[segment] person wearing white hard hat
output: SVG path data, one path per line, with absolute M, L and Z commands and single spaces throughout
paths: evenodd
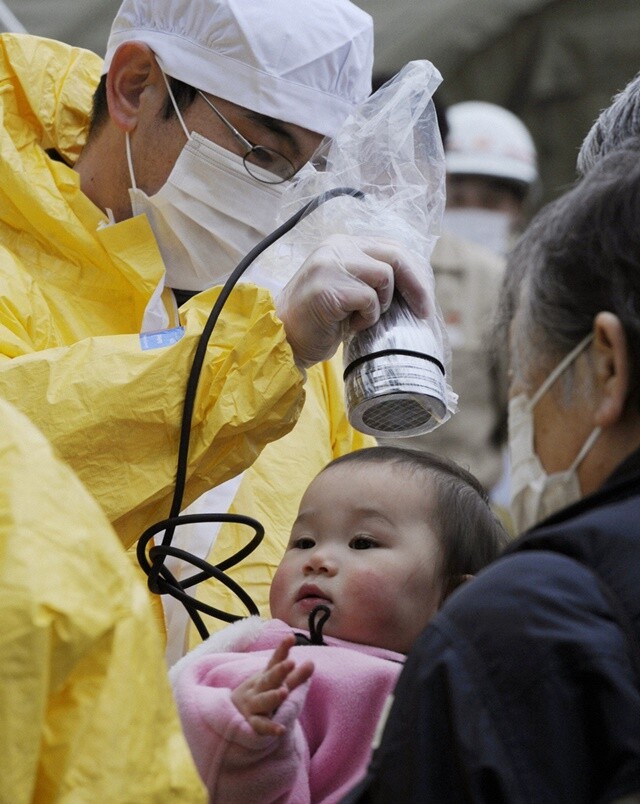
M 173 493 L 181 419 L 188 375 L 207 317 L 232 266 L 273 227 L 280 190 L 308 160 L 323 136 L 331 135 L 370 90 L 372 26 L 370 17 L 346 0 L 241 0 L 125 0 L 114 22 L 105 62 L 92 53 L 28 35 L 1 36 L 0 274 L 3 291 L 0 316 L 0 394 L 30 418 L 85 483 L 128 549 L 146 527 L 167 516 Z M 313 253 L 298 271 L 296 290 L 278 310 L 269 291 L 246 283 L 231 292 L 206 348 L 194 406 L 184 497 L 185 505 L 254 464 L 263 447 L 296 426 L 298 445 L 286 444 L 261 471 L 241 480 L 252 512 L 266 525 L 269 544 L 248 578 L 265 591 L 280 553 L 275 522 L 293 519 L 300 489 L 330 458 L 364 444 L 347 425 L 335 365 L 311 366 L 333 355 L 346 324 L 367 327 L 389 306 L 395 286 L 419 315 L 427 314 L 422 274 L 402 250 L 379 240 L 341 238 Z M 114 801 L 128 796 L 110 752 L 134 751 L 133 773 L 146 772 L 147 759 L 134 746 L 145 744 L 132 725 L 124 736 L 118 729 L 119 695 L 96 706 L 96 717 L 106 717 L 103 744 L 81 739 L 78 711 L 94 701 L 96 675 L 105 673 L 127 685 L 129 669 L 123 654 L 98 667 L 91 654 L 77 670 L 74 688 L 57 688 L 58 670 L 82 648 L 82 633 L 64 629 L 54 638 L 51 698 L 42 697 L 42 708 L 55 707 L 62 726 L 57 741 L 58 756 L 77 748 L 73 777 L 86 779 L 86 799 L 101 799 L 99 781 L 113 772 Z M 31 667 L 15 667 L 12 702 L 27 700 Z M 180 740 L 170 716 L 156 725 L 164 745 Z M 116 591 L 123 578 L 109 561 L 102 562 L 103 582 Z M 70 579 L 68 606 L 80 606 L 87 621 L 94 616 L 89 599 L 74 594 Z M 58 778 L 52 764 L 45 799 L 59 799 Z M 181 800 L 168 783 L 154 800 Z M 234 552 L 239 545 L 232 530 L 220 544 Z M 173 288 L 194 296 L 179 307 Z M 19 771 L 29 791 L 33 768 Z M 26 607 L 37 626 L 38 609 Z M 113 635 L 106 621 L 104 640 Z
M 501 254 L 507 253 L 512 240 L 524 223 L 525 202 L 538 181 L 537 154 L 534 142 L 524 123 L 510 111 L 497 105 L 482 101 L 466 101 L 449 106 L 447 110 L 448 134 L 445 145 L 447 177 L 447 207 L 443 224 L 445 228 Z
M 511 184 L 510 178 L 502 188 L 497 178 L 487 176 L 494 170 L 529 177 L 530 173 L 514 159 L 508 165 L 498 152 L 499 135 L 493 131 L 494 149 L 483 127 L 478 132 L 478 142 L 473 141 L 474 128 L 467 129 L 467 122 L 486 122 L 488 104 L 468 103 L 449 107 L 436 95 L 435 99 L 447 168 L 447 197 L 442 232 L 434 248 L 431 260 L 435 278 L 437 298 L 443 314 L 452 351 L 452 379 L 459 397 L 457 414 L 431 433 L 411 439 L 411 445 L 454 459 L 472 471 L 488 492 L 495 488 L 503 473 L 503 440 L 500 424 L 506 412 L 506 398 L 501 387 L 500 365 L 494 362 L 491 346 L 491 325 L 506 260 L 489 227 L 496 219 L 503 234 L 507 228 L 507 210 L 515 207 L 521 184 Z M 505 523 L 509 525 L 505 495 L 495 495 L 492 499 Z M 496 183 L 491 206 L 499 206 L 500 210 L 486 208 L 492 183 Z M 475 222 L 486 223 L 489 230 L 479 232 Z M 505 110 L 497 110 L 504 113 L 509 123 L 513 124 L 513 116 Z M 484 196 L 479 190 L 485 185 Z
M 443 223 L 443 235 L 434 254 L 434 263 L 441 263 L 440 302 L 449 313 L 450 333 L 454 348 L 453 373 L 460 399 L 460 414 L 436 436 L 456 459 L 465 463 L 480 476 L 507 525 L 511 527 L 509 514 L 508 457 L 506 453 L 506 386 L 504 355 L 498 354 L 490 336 L 491 327 L 505 266 L 505 256 L 525 222 L 529 205 L 534 197 L 538 181 L 536 146 L 524 123 L 512 112 L 493 103 L 472 100 L 454 104 L 446 108 L 447 132 L 445 143 L 447 197 Z

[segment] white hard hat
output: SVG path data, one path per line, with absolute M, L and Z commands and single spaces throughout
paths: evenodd
M 116 49 L 125 42 L 135 40 L 146 43 L 155 53 L 165 73 L 194 87 L 262 114 L 333 137 L 348 115 L 370 95 L 373 57 L 373 24 L 371 16 L 348 0 L 185 0 L 123 0 L 112 26 L 102 72 L 107 72 Z
M 447 121 L 449 128 L 445 151 L 447 172 L 453 174 L 465 174 L 494 176 L 530 185 L 538 178 L 536 149 L 530 133 L 518 117 L 506 109 L 491 103 L 479 101 L 467 101 L 451 105 L 447 110 Z

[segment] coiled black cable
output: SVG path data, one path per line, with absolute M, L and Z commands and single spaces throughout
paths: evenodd
M 301 633 L 295 632 L 296 642 L 297 645 L 314 645 L 325 646 L 323 634 L 323 629 L 331 614 L 331 609 L 326 604 L 319 604 L 311 610 L 308 616 L 309 637 Z
M 223 286 L 210 312 L 196 347 L 186 386 L 181 423 L 174 492 L 169 517 L 156 523 L 144 531 L 137 543 L 137 560 L 148 577 L 148 588 L 156 594 L 168 594 L 182 602 L 203 640 L 210 635 L 199 612 L 201 612 L 230 623 L 242 617 L 233 615 L 204 603 L 184 591 L 209 578 L 215 578 L 239 597 L 249 614 L 259 614 L 257 607 L 245 590 L 225 574 L 225 570 L 237 564 L 255 550 L 264 537 L 264 528 L 258 521 L 250 517 L 227 514 L 180 514 L 186 484 L 190 435 L 197 388 L 211 335 L 229 295 L 244 272 L 261 253 L 327 200 L 340 196 L 348 195 L 361 199 L 365 197 L 361 191 L 346 187 L 326 191 L 310 201 L 258 244 L 240 261 Z M 254 529 L 255 535 L 247 544 L 226 560 L 214 565 L 186 551 L 171 545 L 176 528 L 183 524 L 198 522 L 236 522 Z M 180 582 L 165 565 L 166 556 L 174 556 L 202 570 Z M 149 542 L 161 531 L 165 531 L 161 544 L 148 548 Z

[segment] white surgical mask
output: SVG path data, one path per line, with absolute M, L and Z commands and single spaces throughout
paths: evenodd
M 265 184 L 251 177 L 244 168 L 242 158 L 194 132 L 189 133 L 169 87 L 170 95 L 187 140 L 165 184 L 151 197 L 136 186 L 128 132 L 126 138 L 126 150 L 132 186 L 129 191 L 133 214 L 146 214 L 153 230 L 166 268 L 165 285 L 176 289 L 198 291 L 225 281 L 240 260 L 259 242 L 276 227 L 277 214 L 283 189 L 283 184 Z M 264 170 L 266 180 L 271 176 Z
M 506 254 L 511 244 L 511 217 L 508 213 L 478 208 L 468 208 L 449 208 L 444 210 L 442 225 L 443 230 L 450 232 L 461 238 L 478 244 L 500 255 Z
M 569 468 L 565 471 L 547 474 L 534 450 L 534 435 L 533 408 L 555 381 L 589 344 L 594 336 L 588 335 L 564 358 L 530 399 L 524 394 L 517 395 L 509 401 L 509 445 L 511 465 L 511 513 L 518 533 L 526 530 L 538 522 L 581 498 L 582 494 L 577 474 L 577 468 L 590 450 L 601 432 L 601 427 L 595 427 Z

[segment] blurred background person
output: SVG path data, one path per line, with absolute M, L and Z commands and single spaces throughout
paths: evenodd
M 495 104 L 473 100 L 450 105 L 446 111 L 448 130 L 445 140 L 447 179 L 447 204 L 443 222 L 443 229 L 484 246 L 495 253 L 505 254 L 525 223 L 527 204 L 531 202 L 538 179 L 536 147 L 530 133 L 520 119 L 510 111 Z
M 506 388 L 504 355 L 497 354 L 491 335 L 498 295 L 505 268 L 505 253 L 513 236 L 525 219 L 527 206 L 538 178 L 535 145 L 525 126 L 511 112 L 491 104 L 470 101 L 447 108 L 437 92 L 434 99 L 445 152 L 447 175 L 447 197 L 442 232 L 432 254 L 437 296 L 447 327 L 452 353 L 452 384 L 459 396 L 458 412 L 443 425 L 427 435 L 405 439 L 384 439 L 384 443 L 402 444 L 429 450 L 457 461 L 478 477 L 505 523 L 509 527 L 506 443 Z M 383 81 L 378 76 L 374 88 Z
M 524 226 L 540 192 L 536 145 L 525 124 L 509 110 L 492 103 L 472 100 L 447 106 L 445 146 L 447 177 L 447 199 L 440 247 L 435 253 L 440 277 L 439 300 L 445 311 L 454 354 L 452 379 L 460 398 L 460 412 L 435 435 L 459 462 L 467 451 L 470 468 L 481 478 L 494 503 L 509 525 L 508 509 L 510 500 L 508 455 L 506 448 L 506 356 L 500 345 L 491 338 L 499 290 L 505 266 L 504 257 Z

